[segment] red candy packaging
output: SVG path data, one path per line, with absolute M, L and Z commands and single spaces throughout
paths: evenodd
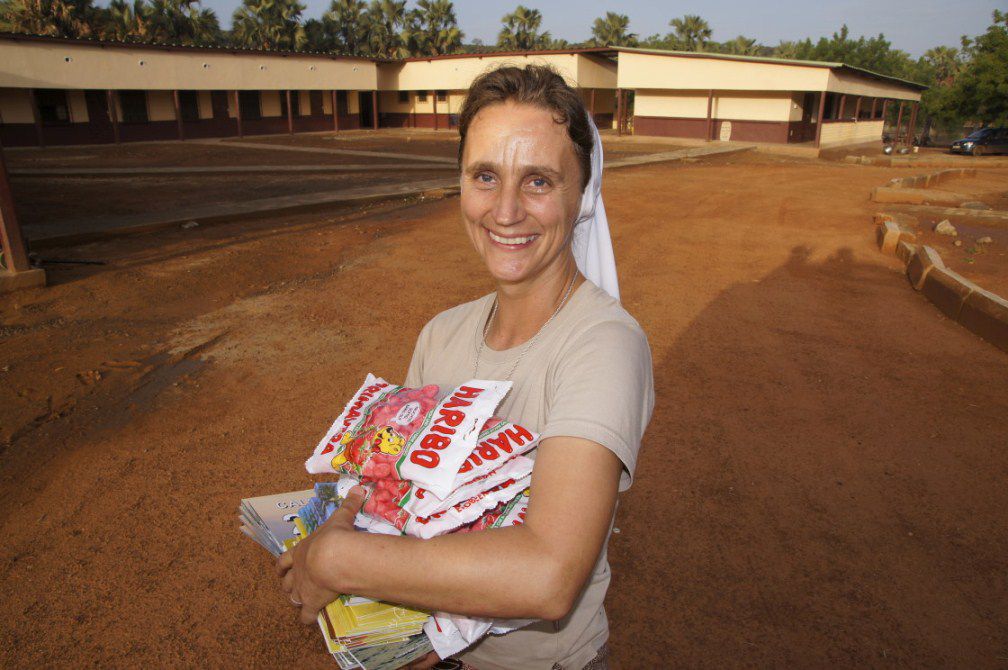
M 516 498 L 530 483 L 533 461 L 521 456 L 538 445 L 538 435 L 519 425 L 493 416 L 493 411 L 510 388 L 510 382 L 471 380 L 445 393 L 435 384 L 416 389 L 395 385 L 369 374 L 306 462 L 309 473 L 342 473 L 341 483 L 362 482 L 369 492 L 361 514 L 380 524 L 388 524 L 403 533 L 426 538 L 475 526 L 487 515 Z

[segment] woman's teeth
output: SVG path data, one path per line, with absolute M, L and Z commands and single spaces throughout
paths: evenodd
M 533 235 L 522 237 L 502 237 L 495 234 L 488 230 L 487 232 L 492 240 L 499 243 L 509 245 L 521 245 L 530 242 L 535 239 L 538 235 Z

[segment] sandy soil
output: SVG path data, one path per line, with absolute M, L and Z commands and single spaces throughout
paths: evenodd
M 1008 415 L 1008 357 L 942 315 L 905 283 L 899 262 L 874 248 L 868 190 L 905 171 L 743 155 L 708 164 L 646 166 L 610 172 L 605 188 L 626 305 L 647 331 L 654 356 L 657 402 L 633 487 L 623 498 L 610 551 L 614 577 L 608 603 L 615 668 L 883 666 L 997 667 L 1008 657 L 1008 532 L 1004 417 Z M 485 293 L 491 287 L 457 222 L 457 199 L 343 220 L 307 215 L 154 234 L 64 250 L 67 257 L 104 258 L 109 266 L 53 266 L 48 289 L 21 292 L 0 300 L 0 589 L 0 666 L 11 667 L 249 666 L 333 668 L 314 629 L 301 627 L 279 593 L 266 553 L 238 533 L 234 516 L 239 497 L 304 488 L 303 459 L 366 371 L 402 377 L 419 327 L 439 310 Z

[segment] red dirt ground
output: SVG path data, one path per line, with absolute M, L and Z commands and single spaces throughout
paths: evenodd
M 1005 420 L 1008 415 L 1008 356 L 951 322 L 907 285 L 898 262 L 875 249 L 868 191 L 905 171 L 743 155 L 689 165 L 655 165 L 611 171 L 605 185 L 626 306 L 647 331 L 654 356 L 657 402 L 632 490 L 623 496 L 610 551 L 614 577 L 608 601 L 613 667 L 1003 666 L 1008 655 L 1008 551 Z M 152 234 L 63 250 L 66 257 L 107 259 L 108 266 L 52 266 L 49 288 L 6 295 L 0 303 L 0 529 L 5 539 L 0 552 L 0 666 L 11 667 L 247 666 L 333 668 L 315 628 L 300 627 L 274 581 L 270 556 L 238 533 L 234 510 L 240 497 L 306 487 L 302 461 L 366 371 L 402 377 L 419 327 L 439 310 L 487 292 L 491 285 L 458 224 L 457 198 L 345 220 L 303 215 Z

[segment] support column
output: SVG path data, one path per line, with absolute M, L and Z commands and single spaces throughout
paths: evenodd
M 33 116 L 33 120 L 38 144 L 41 148 L 45 146 L 44 133 L 37 101 L 34 88 L 27 89 Z
M 182 117 L 181 113 L 179 91 L 175 88 L 173 91 L 173 98 L 174 108 L 177 125 L 177 136 L 180 141 L 184 141 L 185 137 Z
M 908 126 L 907 141 L 906 143 L 908 147 L 913 147 L 915 125 L 919 106 L 919 103 L 913 103 L 913 107 L 912 107 Z
M 858 96 L 856 100 L 854 119 L 855 121 L 859 121 L 860 117 L 860 113 L 862 98 L 862 96 Z
M 712 89 L 708 91 L 707 103 L 705 141 L 712 141 L 712 113 L 713 91 Z
M 113 90 L 107 90 L 107 103 L 109 115 L 112 124 L 114 137 L 114 142 L 117 144 L 121 142 L 118 118 L 115 96 Z
M 616 118 L 617 132 L 618 136 L 622 136 L 622 89 L 618 88 L 616 90 Z
M 31 270 L 20 226 L 16 216 L 13 198 L 10 188 L 2 150 L 0 150 L 0 248 L 3 252 L 3 257 L 7 273 L 25 272 Z M 0 271 L 0 276 L 6 274 Z
M 870 114 L 871 120 L 874 120 L 877 107 L 877 98 L 873 97 L 872 100 L 872 104 Z
M 900 101 L 897 120 L 896 125 L 896 129 L 895 133 L 894 142 L 898 144 L 899 143 L 902 121 L 903 114 L 904 108 L 904 101 Z
M 291 90 L 285 90 L 286 101 L 287 105 L 287 117 L 288 133 L 293 135 L 293 118 L 291 100 Z
M 233 92 L 234 96 L 237 128 L 237 133 L 239 138 L 243 138 L 243 127 L 240 103 L 239 91 L 235 90 Z
M 846 105 L 846 94 L 841 95 L 837 117 L 838 120 L 843 121 L 845 117 L 844 117 Z
M 436 132 L 439 128 L 439 123 L 437 113 L 437 91 L 431 91 L 432 97 L 433 110 L 434 118 L 434 123 L 433 127 Z
M 340 106 L 336 104 L 339 97 L 336 92 L 336 89 L 333 89 L 333 130 L 340 130 Z
M 824 118 L 825 106 L 827 94 L 825 90 L 821 92 L 819 103 L 817 118 L 815 143 L 817 148 L 821 146 L 821 137 Z
M 371 92 L 372 96 L 372 126 L 373 130 L 378 130 L 378 94 L 376 89 Z

